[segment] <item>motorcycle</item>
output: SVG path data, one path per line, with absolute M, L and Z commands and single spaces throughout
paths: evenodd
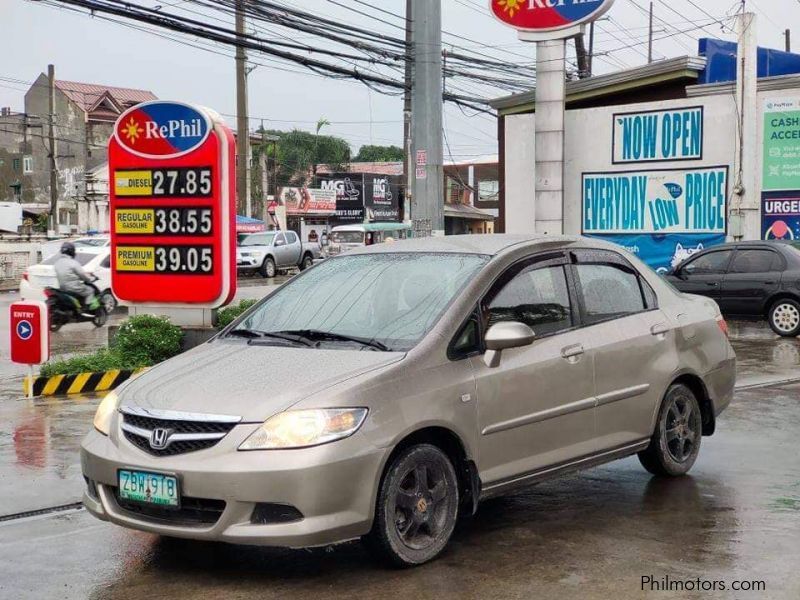
M 84 298 L 57 288 L 47 287 L 44 291 L 47 298 L 46 302 L 49 314 L 50 330 L 56 332 L 64 325 L 70 323 L 91 322 L 98 328 L 106 324 L 108 317 L 107 310 L 102 303 L 95 309 L 90 309 L 82 303 Z M 92 283 L 87 283 L 94 291 L 96 298 L 100 298 L 100 290 Z

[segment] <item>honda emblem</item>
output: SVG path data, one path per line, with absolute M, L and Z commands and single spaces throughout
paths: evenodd
M 157 450 L 164 449 L 168 445 L 170 436 L 172 432 L 170 429 L 162 428 L 157 428 L 151 431 L 149 442 L 150 447 Z

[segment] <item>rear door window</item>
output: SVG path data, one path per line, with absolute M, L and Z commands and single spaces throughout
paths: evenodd
M 740 249 L 736 253 L 730 266 L 728 272 L 734 274 L 761 273 L 782 270 L 782 261 L 779 255 L 775 251 L 764 249 Z
M 588 325 L 645 311 L 646 307 L 638 276 L 635 272 L 614 264 L 577 264 L 575 268 L 577 282 L 583 301 L 586 322 Z

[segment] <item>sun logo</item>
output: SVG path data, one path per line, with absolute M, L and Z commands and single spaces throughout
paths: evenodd
M 142 131 L 139 126 L 138 122 L 135 121 L 133 117 L 131 117 L 128 122 L 123 125 L 123 132 L 128 141 L 133 145 L 139 137 Z
M 504 11 L 508 13 L 510 17 L 513 17 L 517 11 L 519 11 L 523 4 L 524 4 L 525 0 L 499 0 L 498 5 L 503 8 Z

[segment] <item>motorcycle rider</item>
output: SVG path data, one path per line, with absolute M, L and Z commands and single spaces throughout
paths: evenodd
M 60 289 L 83 299 L 83 305 L 92 310 L 97 309 L 100 305 L 99 300 L 95 297 L 94 288 L 85 284 L 94 282 L 97 278 L 89 275 L 75 258 L 76 251 L 73 242 L 64 242 L 61 248 L 60 256 L 54 265 L 55 271 Z

